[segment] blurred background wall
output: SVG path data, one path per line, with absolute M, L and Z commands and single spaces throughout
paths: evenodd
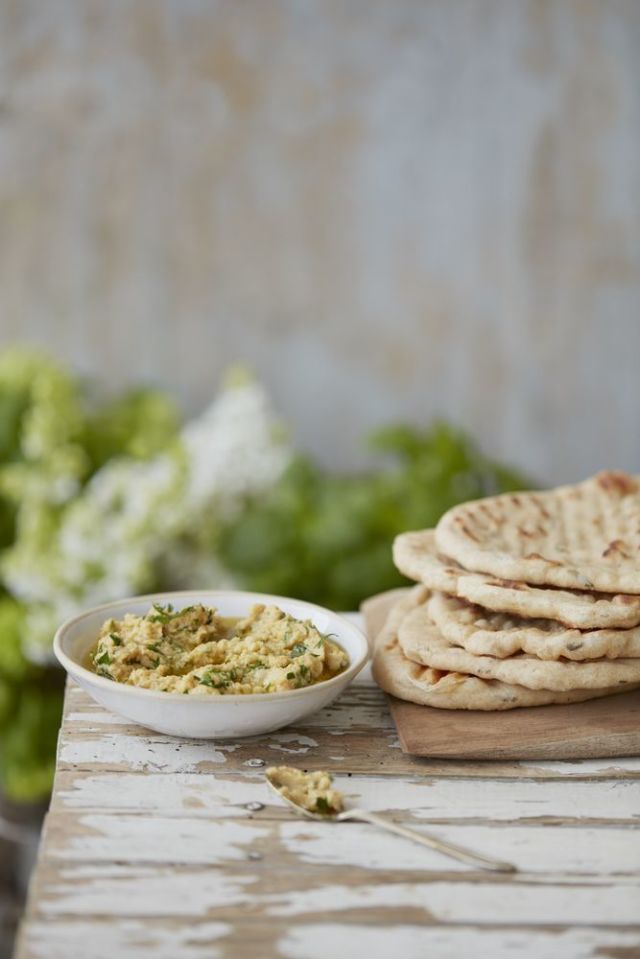
M 331 465 L 350 467 L 362 463 L 361 437 L 369 426 L 400 418 L 422 423 L 440 414 L 470 429 L 491 453 L 510 459 L 544 481 L 570 480 L 603 465 L 639 469 L 640 227 L 640 4 L 632 0 L 348 0 L 0 0 L 0 344 L 23 340 L 42 344 L 81 370 L 115 386 L 142 380 L 171 387 L 191 412 L 208 401 L 224 368 L 238 359 L 250 363 L 269 388 L 299 443 Z

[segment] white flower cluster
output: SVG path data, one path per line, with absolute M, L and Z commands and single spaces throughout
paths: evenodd
M 276 422 L 266 394 L 262 387 L 254 381 L 237 376 L 202 416 L 186 426 L 181 435 L 188 464 L 185 507 L 195 514 L 214 499 L 226 513 L 238 507 L 246 495 L 269 488 L 281 474 L 290 461 L 292 453 L 280 424 Z
M 229 584 L 229 577 L 217 561 L 205 532 L 239 509 L 247 495 L 269 489 L 289 463 L 292 454 L 260 385 L 246 379 L 226 387 L 203 415 L 185 426 L 176 447 L 149 461 L 126 459 L 108 461 L 65 509 L 53 536 L 50 529 L 39 530 L 37 515 L 28 520 L 34 529 L 21 529 L 14 548 L 7 553 L 4 563 L 4 579 L 11 592 L 27 605 L 27 647 L 32 657 L 47 649 L 54 629 L 63 619 L 88 606 L 156 588 L 160 576 L 164 587 L 218 588 Z M 50 522 L 46 512 L 41 519 L 42 526 Z

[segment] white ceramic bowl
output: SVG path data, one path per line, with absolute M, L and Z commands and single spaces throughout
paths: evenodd
M 65 622 L 58 630 L 54 639 L 54 650 L 56 657 L 69 674 L 95 700 L 108 709 L 153 730 L 180 737 L 211 738 L 241 737 L 269 732 L 299 720 L 332 702 L 364 666 L 368 657 L 368 643 L 361 631 L 342 617 L 324 608 L 302 601 L 276 596 L 234 591 L 183 591 L 140 596 L 96 607 Z M 333 678 L 305 688 L 262 694 L 195 696 L 142 689 L 100 677 L 83 665 L 104 621 L 109 618 L 121 619 L 127 612 L 143 616 L 154 602 L 173 605 L 176 609 L 199 603 L 216 608 L 222 616 L 238 617 L 247 615 L 253 603 L 274 604 L 296 618 L 309 619 L 322 633 L 332 633 L 348 654 L 350 663 L 346 670 Z

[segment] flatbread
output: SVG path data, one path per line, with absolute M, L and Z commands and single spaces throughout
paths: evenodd
M 582 483 L 549 491 L 506 494 L 466 503 L 448 510 L 436 526 L 436 542 L 439 551 L 455 560 L 469 571 L 487 573 L 500 578 L 540 585 L 618 593 L 640 594 L 640 478 L 621 473 L 604 472 Z
M 441 634 L 428 612 L 428 605 L 423 604 L 405 616 L 398 627 L 398 639 L 404 653 L 412 661 L 438 670 L 457 671 L 488 679 L 496 679 L 531 689 L 564 691 L 618 687 L 621 691 L 640 683 L 640 659 L 594 660 L 586 662 L 546 661 L 525 653 L 516 654 L 504 660 L 486 655 L 475 655 L 455 644 Z
M 502 579 L 483 573 L 470 573 L 453 560 L 439 553 L 436 545 L 435 530 L 424 530 L 400 534 L 394 541 L 393 554 L 395 565 L 404 575 L 426 585 L 430 588 L 462 598 L 491 610 L 526 617 L 551 619 L 577 629 L 628 628 L 640 625 L 640 595 L 598 593 L 594 591 L 564 590 L 553 587 L 532 586 L 526 583 Z
M 398 601 L 391 610 L 384 627 L 376 639 L 373 663 L 373 674 L 376 681 L 385 691 L 403 700 L 435 708 L 495 711 L 524 707 L 577 702 L 614 694 L 623 690 L 617 687 L 606 689 L 585 689 L 566 691 L 535 690 L 490 679 L 483 679 L 461 673 L 442 671 L 412 662 L 404 655 L 397 638 L 398 627 L 411 611 L 419 607 L 424 598 L 424 591 L 417 588 Z M 624 692 L 632 687 L 624 686 Z
M 554 620 L 544 619 L 524 619 L 490 611 L 461 599 L 435 592 L 428 602 L 428 614 L 444 637 L 475 655 L 488 655 L 502 659 L 522 651 L 544 660 L 557 660 L 561 658 L 578 661 L 640 657 L 640 627 L 623 630 L 598 630 L 582 631 L 568 628 Z
M 458 589 L 460 578 L 469 574 L 459 564 L 438 552 L 434 530 L 427 529 L 418 531 L 407 531 L 396 536 L 393 543 L 393 560 L 396 567 L 403 575 L 425 585 L 431 589 L 459 596 Z

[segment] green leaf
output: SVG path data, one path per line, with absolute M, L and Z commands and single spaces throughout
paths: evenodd
M 319 795 L 316 800 L 316 811 L 324 815 L 331 815 L 334 811 L 325 797 Z
M 236 679 L 235 670 L 226 671 L 210 669 L 208 673 L 204 674 L 200 677 L 199 684 L 213 688 L 226 688 Z
M 164 625 L 176 619 L 193 610 L 195 606 L 188 606 L 176 611 L 170 602 L 165 607 L 158 603 L 153 603 L 154 614 L 147 614 L 146 619 L 150 622 L 156 622 Z

